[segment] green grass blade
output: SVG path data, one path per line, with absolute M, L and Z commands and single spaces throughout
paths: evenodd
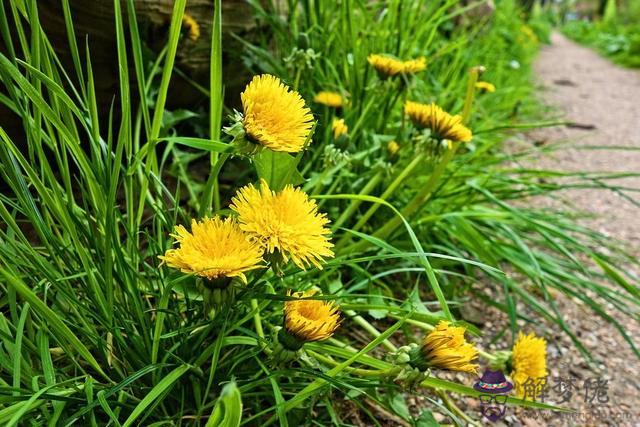
M 128 418 L 123 424 L 124 427 L 130 426 L 150 405 L 158 403 L 158 399 L 162 399 L 164 395 L 175 382 L 191 368 L 189 365 L 181 365 L 162 378 L 136 406 Z
M 28 313 L 30 308 L 29 303 L 26 303 L 23 308 L 20 317 L 16 330 L 15 344 L 14 344 L 12 353 L 13 361 L 13 387 L 18 390 L 21 386 L 21 366 L 23 362 L 22 351 L 22 341 L 24 332 L 24 328 Z M 14 392 L 14 396 L 19 393 Z
M 150 140 L 153 141 L 158 137 L 161 129 L 165 105 L 167 97 L 176 54 L 182 26 L 182 20 L 186 4 L 186 0 L 176 0 L 174 4 L 169 31 L 168 47 L 163 69 L 161 81 L 154 109 L 150 136 Z
M 69 350 L 73 349 L 76 352 L 92 367 L 108 381 L 109 378 L 103 370 L 100 365 L 87 348 L 73 333 L 53 310 L 52 310 L 30 290 L 24 282 L 13 274 L 4 268 L 0 268 L 0 273 L 11 287 L 15 289 L 21 297 L 25 299 L 46 322 L 48 326 L 56 333 L 59 339 L 67 343 Z

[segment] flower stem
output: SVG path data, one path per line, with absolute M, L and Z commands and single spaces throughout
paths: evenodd
M 463 419 L 466 423 L 466 425 L 475 426 L 480 426 L 477 422 L 471 418 L 454 403 L 446 393 L 447 392 L 440 390 L 436 390 L 437 394 L 440 396 L 444 403 L 451 412 Z
M 337 178 L 333 180 L 331 185 L 326 192 L 326 194 L 334 194 L 337 187 L 340 183 L 341 182 L 341 178 L 339 175 Z M 317 206 L 319 211 L 328 199 L 323 199 L 318 202 Z
M 351 316 L 351 320 L 352 320 L 368 332 L 375 338 L 376 338 L 382 334 L 372 325 L 359 315 L 352 311 L 345 311 L 345 315 Z M 384 340 L 381 344 L 389 350 L 393 352 L 397 351 L 397 348 L 388 340 Z
M 379 198 L 380 198 L 386 201 L 405 180 L 417 166 L 421 163 L 425 156 L 422 152 L 408 164 L 405 167 L 396 177 Z M 354 231 L 357 231 L 363 227 L 380 206 L 380 204 L 373 204 L 358 221 L 353 228 Z M 345 236 L 335 245 L 339 248 L 342 244 L 346 243 L 347 236 Z
M 478 354 L 485 359 L 491 362 L 495 361 L 497 359 L 496 356 L 482 350 L 478 349 Z
M 393 87 L 394 81 L 388 80 L 390 86 L 392 86 L 391 91 L 396 94 L 391 98 L 387 97 L 382 112 L 379 117 L 380 117 L 379 122 L 376 127 L 378 129 L 378 133 L 384 134 L 388 122 L 389 111 L 397 102 L 401 95 L 406 100 L 406 89 L 401 82 L 395 85 L 398 87 Z
M 482 68 L 480 67 L 472 67 L 469 73 L 469 78 L 467 86 L 464 105 L 462 115 L 462 122 L 467 123 L 470 117 L 472 109 L 473 101 L 475 93 L 475 84 L 477 83 L 479 74 Z
M 218 183 L 218 177 L 221 170 L 230 155 L 225 153 L 215 159 L 215 164 L 211 165 L 210 175 L 207 180 L 203 197 L 204 201 L 200 208 L 200 214 L 203 216 L 212 211 L 212 207 L 211 205 L 213 202 L 213 211 L 217 211 L 220 208 L 219 204 Z
M 355 212 L 359 206 L 362 202 L 362 200 L 352 199 L 348 207 L 335 222 L 332 228 L 335 230 L 344 224 Z M 379 171 L 362 189 L 359 193 L 359 195 L 368 195 L 373 190 L 383 177 L 384 173 L 383 171 Z
M 448 164 L 454 156 L 461 142 L 453 142 L 451 147 L 446 151 L 441 160 L 437 165 L 423 189 L 409 202 L 401 212 L 402 216 L 407 219 L 417 211 L 424 206 L 431 196 L 433 191 L 438 183 Z M 466 123 L 470 117 L 475 91 L 475 85 L 480 71 L 480 67 L 473 67 L 470 72 L 462 115 L 462 122 Z M 402 224 L 402 219 L 397 216 L 388 222 L 372 236 L 383 240 Z M 363 240 L 347 248 L 348 251 L 354 251 L 362 250 L 370 244 L 368 241 Z
M 222 35 L 221 0 L 215 0 L 211 45 L 210 64 L 210 129 L 209 134 L 211 139 L 215 141 L 220 140 L 220 134 L 222 119 L 223 99 L 222 76 Z M 206 205 L 204 209 L 209 212 L 211 203 L 213 201 L 213 211 L 217 212 L 220 208 L 220 203 L 219 184 L 216 173 L 214 178 L 208 180 L 205 194 Z M 219 154 L 215 152 L 211 152 L 210 157 L 210 167 L 212 172 L 215 171 L 219 172 L 218 164 L 219 158 Z
M 332 177 L 335 173 L 340 171 L 346 164 L 346 162 L 342 161 L 335 166 L 331 168 L 325 167 L 323 171 L 319 176 L 312 187 L 311 196 L 319 195 L 325 186 L 324 182 L 328 177 Z M 304 189 L 304 191 L 308 192 L 310 188 L 307 184 Z M 312 183 L 310 181 L 306 184 Z
M 460 143 L 454 143 L 453 148 L 446 151 L 441 161 L 437 165 L 430 177 L 428 181 L 423 188 L 405 207 L 401 212 L 402 216 L 406 219 L 419 210 L 430 197 L 435 187 L 449 162 L 453 157 L 457 148 Z M 380 239 L 384 239 L 397 229 L 403 222 L 401 217 L 395 216 L 376 232 L 372 236 Z M 344 249 L 347 252 L 353 252 L 365 249 L 370 243 L 364 239 Z
M 397 375 L 400 369 L 397 367 L 393 367 L 384 369 L 374 370 L 346 367 L 345 371 L 352 374 L 364 377 L 373 377 L 384 378 Z M 331 358 L 320 354 L 314 351 L 306 350 L 308 354 L 312 356 L 323 363 L 333 366 L 337 366 L 340 364 Z
M 302 67 L 299 67 L 296 73 L 294 84 L 294 90 L 299 90 L 299 84 L 301 76 L 302 71 Z

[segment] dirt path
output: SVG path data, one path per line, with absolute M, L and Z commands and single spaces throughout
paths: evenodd
M 553 34 L 551 46 L 544 46 L 535 66 L 543 100 L 568 120 L 580 126 L 551 128 L 534 132 L 533 137 L 537 140 L 551 142 L 566 142 L 568 146 L 630 146 L 640 150 L 640 72 L 619 68 L 589 49 L 578 45 L 557 34 Z M 558 341 L 549 345 L 549 365 L 552 377 L 575 377 L 579 387 L 568 405 L 578 410 L 576 419 L 549 417 L 543 424 L 535 420 L 519 419 L 523 425 L 623 425 L 640 426 L 640 362 L 614 327 L 605 323 L 581 305 L 560 295 L 558 303 L 569 326 L 577 331 L 586 346 L 601 363 L 598 367 L 589 367 L 565 336 L 557 335 Z M 626 243 L 633 254 L 640 255 L 640 208 L 613 191 L 595 190 L 568 190 L 560 196 L 593 217 L 584 220 L 584 224 Z M 640 151 L 606 150 L 590 150 L 566 148 L 540 161 L 536 166 L 569 171 L 610 172 L 640 172 Z M 585 382 L 591 379 L 606 380 L 608 403 L 584 402 Z M 619 316 L 611 306 L 608 311 L 621 321 L 636 344 L 640 346 L 640 328 L 637 323 Z M 640 177 L 616 181 L 617 185 L 640 189 Z M 640 193 L 628 191 L 627 196 L 640 199 Z
M 578 127 L 559 127 L 545 130 L 536 134 L 550 141 L 568 141 L 580 146 L 630 146 L 640 150 L 640 72 L 618 67 L 591 50 L 573 43 L 558 33 L 552 35 L 552 46 L 544 46 L 534 68 L 543 89 L 543 98 L 547 103 L 565 113 L 565 119 L 575 123 Z M 638 252 L 640 248 L 640 208 L 609 191 L 589 190 L 579 190 L 568 194 L 569 198 L 583 211 L 594 214 L 595 218 L 588 223 L 591 227 L 625 241 Z M 640 172 L 640 152 L 565 149 L 544 163 L 552 168 L 570 171 L 611 172 Z M 618 183 L 640 189 L 640 178 L 630 178 Z M 627 193 L 632 197 L 640 198 L 638 193 Z

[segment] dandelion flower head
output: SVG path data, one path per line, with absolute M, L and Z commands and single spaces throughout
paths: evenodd
M 533 333 L 526 335 L 520 332 L 512 349 L 512 366 L 513 370 L 511 376 L 516 388 L 516 393 L 520 398 L 531 393 L 525 393 L 525 384 L 529 379 L 536 380 L 546 377 L 548 374 L 546 362 L 546 342 L 544 338 L 536 337 Z
M 333 301 L 306 299 L 300 299 L 312 297 L 315 293 L 314 291 L 300 292 L 293 292 L 289 291 L 288 295 L 298 299 L 284 302 L 284 327 L 288 334 L 303 342 L 319 341 L 324 340 L 332 336 L 341 323 L 339 308 Z
M 200 27 L 196 20 L 189 14 L 185 13 L 182 19 L 182 26 L 184 31 L 185 31 L 188 38 L 193 41 L 197 41 L 200 36 Z
M 389 155 L 394 156 L 397 154 L 400 149 L 400 145 L 394 140 L 388 143 L 387 148 Z
M 426 58 L 422 57 L 413 60 L 403 61 L 397 59 L 389 56 L 378 54 L 371 54 L 368 58 L 369 63 L 378 73 L 380 77 L 385 78 L 397 76 L 403 74 L 408 75 L 417 73 L 426 69 Z
M 336 139 L 337 139 L 348 132 L 348 127 L 345 123 L 344 119 L 334 119 L 332 123 L 332 132 L 335 140 Z
M 422 57 L 416 59 L 405 61 L 403 63 L 403 73 L 408 74 L 413 74 L 417 73 L 426 69 L 427 65 L 426 58 Z
M 416 127 L 422 129 L 426 128 L 430 129 L 434 137 L 457 142 L 467 142 L 471 140 L 472 136 L 472 132 L 462 124 L 462 118 L 458 115 L 451 115 L 438 106 L 434 103 L 428 104 L 423 104 L 411 101 L 407 101 L 404 108 L 405 113 Z
M 205 218 L 201 221 L 192 220 L 190 233 L 183 225 L 176 226 L 174 236 L 179 247 L 167 250 L 164 256 L 158 256 L 169 267 L 178 269 L 185 273 L 189 273 L 212 280 L 220 278 L 237 278 L 246 283 L 245 272 L 261 267 L 263 251 L 259 244 L 251 241 L 246 233 L 241 230 L 237 222 L 230 217 L 223 220 L 218 217 Z
M 295 153 L 304 149 L 305 145 L 310 138 L 314 120 L 313 115 L 298 92 L 292 90 L 277 78 L 271 75 L 266 75 L 255 76 L 245 89 L 241 96 L 243 108 L 243 127 L 250 140 L 274 151 Z
M 437 324 L 435 329 L 428 334 L 424 339 L 421 346 L 421 351 L 429 366 L 447 370 L 471 373 L 477 373 L 478 365 L 472 362 L 478 357 L 478 351 L 474 345 L 466 341 L 465 336 L 466 329 L 464 327 L 452 326 L 447 321 L 442 321 Z
M 318 212 L 316 202 L 300 189 L 289 185 L 279 192 L 272 191 L 263 179 L 258 189 L 251 184 L 240 189 L 232 200 L 231 209 L 237 213 L 241 229 L 249 234 L 253 240 L 259 243 L 268 254 L 279 253 L 287 263 L 290 258 L 298 267 L 304 269 L 311 264 L 318 268 L 322 268 L 321 262 L 326 258 L 333 257 L 332 244 L 329 239 L 330 231 L 326 226 L 329 222 L 325 214 Z
M 494 87 L 496 86 L 491 83 L 483 81 L 477 81 L 475 85 L 476 88 L 491 93 L 495 92 L 496 88 Z
M 321 91 L 316 94 L 314 98 L 314 102 L 330 107 L 335 108 L 339 108 L 343 106 L 343 97 L 339 93 L 328 91 Z

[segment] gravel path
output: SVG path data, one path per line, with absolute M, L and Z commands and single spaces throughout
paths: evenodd
M 568 141 L 580 146 L 628 146 L 640 150 L 640 75 L 638 71 L 620 68 L 591 50 L 573 43 L 558 33 L 552 35 L 552 45 L 544 47 L 535 65 L 535 70 L 543 89 L 542 96 L 547 103 L 565 113 L 565 120 L 575 123 L 574 127 L 556 127 L 537 132 L 535 137 L 550 141 Z M 588 225 L 614 237 L 625 241 L 640 254 L 640 209 L 613 192 L 593 190 L 577 190 L 567 195 L 578 208 L 596 216 Z M 570 171 L 611 172 L 640 172 L 640 152 L 565 149 L 544 164 L 557 169 Z M 618 183 L 640 189 L 640 178 L 630 178 Z
M 552 37 L 552 44 L 543 48 L 534 68 L 541 86 L 541 98 L 554 110 L 575 125 L 538 130 L 531 135 L 538 142 L 566 142 L 568 147 L 538 161 L 535 166 L 568 171 L 611 172 L 640 172 L 640 151 L 575 149 L 570 146 L 620 146 L 640 148 L 640 75 L 638 71 L 620 68 L 591 50 L 578 45 L 555 33 Z M 552 377 L 575 377 L 579 388 L 567 405 L 578 411 L 574 419 L 551 416 L 542 421 L 520 416 L 514 424 L 529 426 L 545 425 L 640 426 L 640 362 L 615 328 L 594 315 L 582 305 L 560 295 L 557 302 L 569 326 L 578 333 L 588 349 L 600 363 L 596 366 L 588 366 L 564 334 L 558 334 L 549 342 L 549 365 Z M 632 254 L 640 255 L 640 208 L 611 190 L 566 190 L 560 196 L 591 216 L 582 223 L 625 243 Z M 585 382 L 591 379 L 607 380 L 609 403 L 585 402 Z M 623 317 L 610 306 L 608 312 L 621 321 L 636 344 L 640 346 L 640 328 L 638 323 Z M 635 177 L 616 181 L 618 185 L 640 189 L 640 178 Z M 638 193 L 626 192 L 626 196 L 639 198 Z

